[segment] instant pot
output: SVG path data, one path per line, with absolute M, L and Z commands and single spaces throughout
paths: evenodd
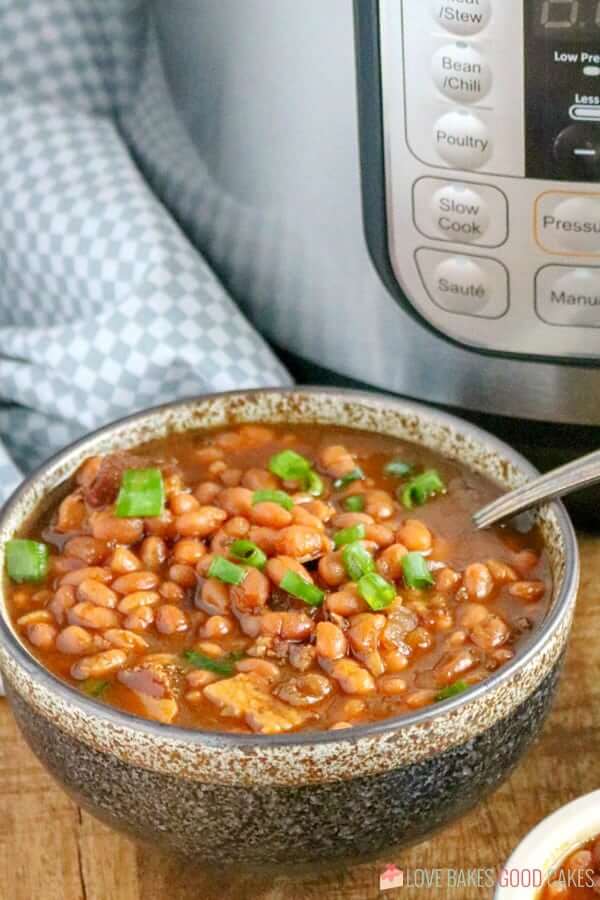
M 192 155 L 211 186 L 211 200 L 186 209 L 181 219 L 246 313 L 299 371 L 321 367 L 322 380 L 356 382 L 493 418 L 493 427 L 548 464 L 596 444 L 600 419 L 600 143 L 600 2 L 596 0 L 354 0 L 175 0 L 169 4 L 154 0 L 153 8 L 169 95 L 186 137 L 182 171 L 193 172 Z

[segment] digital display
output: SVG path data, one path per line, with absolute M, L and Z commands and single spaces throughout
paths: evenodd
M 600 38 L 600 0 L 533 0 L 536 31 L 547 39 L 563 39 L 578 38 L 584 31 L 587 37 L 594 36 Z

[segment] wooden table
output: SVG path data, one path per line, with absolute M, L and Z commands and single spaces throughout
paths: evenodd
M 212 875 L 185 872 L 177 861 L 162 857 L 153 850 L 138 847 L 97 822 L 68 799 L 44 771 L 20 738 L 5 700 L 0 702 L 0 900 L 255 900 L 370 900 L 376 898 L 479 900 L 492 892 L 482 887 L 450 887 L 445 870 L 440 876 L 444 887 L 379 891 L 379 876 L 386 863 L 392 862 L 404 869 L 485 869 L 499 866 L 527 831 L 549 813 L 577 796 L 600 787 L 600 771 L 596 762 L 600 745 L 600 606 L 597 587 L 600 583 L 600 537 L 581 536 L 583 585 L 566 669 L 554 708 L 542 736 L 509 781 L 487 802 L 425 844 L 373 864 L 357 865 L 343 871 L 314 872 L 301 877 L 247 878 L 233 871 L 224 871 L 218 880 Z

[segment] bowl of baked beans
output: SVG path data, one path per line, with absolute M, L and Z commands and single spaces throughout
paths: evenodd
M 32 750 L 67 791 L 99 818 L 129 833 L 208 864 L 289 864 L 375 853 L 416 841 L 473 806 L 502 781 L 540 730 L 552 700 L 571 623 L 578 580 L 577 547 L 568 515 L 558 502 L 515 524 L 476 532 L 470 518 L 476 509 L 536 473 L 513 449 L 461 419 L 412 403 L 355 391 L 302 388 L 248 391 L 202 397 L 145 411 L 97 431 L 58 455 L 28 479 L 5 506 L 0 519 L 1 608 L 0 667 L 15 718 Z
M 596 791 L 575 800 L 551 814 L 532 830 L 516 849 L 500 874 L 495 900 L 595 900 L 600 894 L 600 791 Z

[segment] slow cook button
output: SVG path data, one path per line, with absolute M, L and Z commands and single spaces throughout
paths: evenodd
M 453 240 L 470 242 L 482 240 L 490 222 L 490 218 L 486 203 L 479 194 L 470 188 L 459 185 L 448 185 L 437 190 L 431 200 L 430 209 L 436 229 L 448 239 Z
M 459 243 L 470 243 L 485 246 L 498 246 L 507 239 L 507 208 L 506 199 L 500 190 L 488 185 L 451 181 L 427 176 L 417 180 L 413 188 L 413 204 L 415 224 L 421 233 L 430 238 Z
M 489 159 L 491 152 L 491 142 L 487 127 L 483 121 L 472 113 L 465 110 L 456 110 L 445 114 L 436 122 L 433 135 L 434 144 L 441 158 L 455 168 L 469 170 L 478 169 Z
M 492 76 L 490 66 L 481 54 L 473 47 L 463 41 L 459 41 L 454 44 L 442 47 L 434 55 L 432 65 L 432 72 L 434 80 L 439 90 L 445 95 L 456 101 L 469 103 L 477 101 L 487 94 L 491 86 Z
M 447 312 L 489 318 L 500 318 L 508 308 L 508 278 L 504 266 L 494 260 L 487 258 L 450 254 L 424 248 L 417 251 L 416 257 L 418 267 L 424 286 L 432 301 Z
M 430 0 L 431 13 L 435 21 L 444 28 L 454 33 L 467 35 L 474 34 L 482 30 L 487 24 L 490 18 L 491 10 L 490 0 Z
M 570 195 L 560 192 L 550 192 L 540 196 L 537 201 L 536 210 L 537 236 L 540 244 L 546 251 L 568 255 L 579 253 L 592 256 L 600 256 L 600 195 L 592 196 L 581 194 Z
M 561 326 L 600 327 L 600 269 L 585 267 L 546 266 L 538 272 L 536 280 L 536 308 L 538 316 L 545 322 L 552 325 Z

